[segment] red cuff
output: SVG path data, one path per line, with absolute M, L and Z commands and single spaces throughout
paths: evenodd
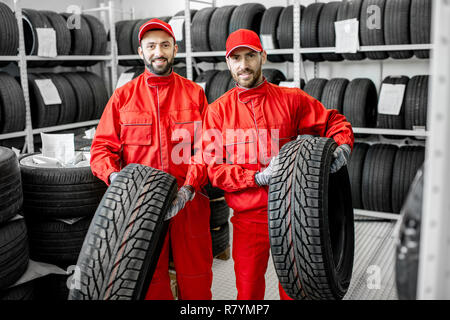
M 247 187 L 259 187 L 256 183 L 255 178 L 255 174 L 259 171 L 251 170 L 244 170 L 243 173 L 243 178 Z

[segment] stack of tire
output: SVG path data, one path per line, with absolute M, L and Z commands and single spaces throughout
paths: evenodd
M 10 56 L 17 55 L 18 51 L 19 41 L 19 32 L 17 22 L 13 11 L 9 7 L 8 5 L 1 1 L 0 6 L 0 16 L 2 17 L 0 20 L 0 30 L 3 30 L 0 33 L 0 56 Z M 9 64 L 11 62 L 5 61 L 0 61 L 0 67 L 3 67 Z
M 85 14 L 75 15 L 68 13 L 58 13 L 51 11 L 41 11 L 30 9 L 23 9 L 23 22 L 25 42 L 25 50 L 27 55 L 37 55 L 39 48 L 39 41 L 36 28 L 51 28 L 55 30 L 57 55 L 106 55 L 107 35 L 104 27 L 100 20 L 94 16 Z M 91 61 L 82 60 L 78 61 L 28 61 L 28 67 L 54 67 L 59 65 L 66 66 L 91 66 L 97 63 L 97 61 Z
M 108 101 L 109 95 L 104 80 L 97 75 L 91 72 L 64 72 L 62 73 L 32 73 L 28 75 L 29 85 L 31 115 L 33 128 L 48 127 L 65 124 L 92 120 L 100 118 Z M 61 99 L 61 104 L 46 105 L 36 82 L 36 80 L 43 80 L 50 79 L 55 86 Z
M 0 170 L 2 173 L 0 179 L 0 200 L 2 204 L 0 208 L 0 300 L 31 300 L 33 296 L 33 282 L 30 281 L 23 284 L 11 287 L 20 279 L 27 269 L 29 261 L 29 252 L 27 230 L 25 219 L 16 215 L 23 215 L 22 211 L 23 197 L 21 182 L 21 176 L 18 161 L 15 153 L 11 150 L 6 148 L 0 147 Z
M 0 133 L 6 133 L 22 131 L 25 129 L 26 120 L 25 116 L 26 110 L 24 95 L 21 87 L 19 83 L 15 78 L 4 72 L 0 72 Z
M 220 188 L 212 187 L 209 183 L 205 188 L 208 196 L 210 200 L 210 208 L 211 212 L 210 219 L 210 225 L 212 242 L 212 246 L 213 256 L 215 257 L 226 250 L 230 244 L 230 232 L 229 223 L 230 209 L 227 204 L 224 197 L 224 192 Z
M 35 261 L 53 264 L 65 270 L 72 266 L 76 265 L 81 248 L 92 218 L 106 189 L 105 183 L 93 176 L 89 166 L 85 167 L 62 168 L 49 166 L 44 167 L 33 164 L 32 158 L 34 154 L 22 156 L 19 160 L 23 191 L 23 209 L 29 233 L 30 257 Z M 66 284 L 68 279 L 67 275 L 50 274 L 50 275 L 37 279 L 35 285 L 36 297 L 40 299 L 57 300 L 66 300 L 68 295 L 68 289 Z
M 348 168 L 352 189 L 353 208 L 390 213 L 399 213 L 414 177 L 424 161 L 424 147 L 420 146 L 405 146 L 397 147 L 396 145 L 382 144 L 377 144 L 371 145 L 364 143 L 355 143 L 354 148 L 349 163 Z

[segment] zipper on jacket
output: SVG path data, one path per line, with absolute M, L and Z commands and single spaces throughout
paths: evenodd
M 159 91 L 159 88 L 160 87 L 156 86 L 157 94 L 157 105 L 158 111 L 157 109 L 158 119 L 159 139 L 160 145 L 160 157 L 162 170 L 164 170 L 164 166 L 162 152 L 162 147 L 161 130 L 160 112 Z
M 257 155 L 258 171 L 262 170 L 258 160 L 259 156 L 258 145 L 259 147 L 259 129 L 257 125 L 256 117 L 255 112 L 253 100 L 251 100 L 252 108 L 253 117 L 255 125 L 256 131 L 257 129 L 256 146 L 257 148 L 256 153 Z

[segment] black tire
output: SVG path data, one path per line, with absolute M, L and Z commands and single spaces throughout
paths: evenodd
M 213 257 L 215 257 L 223 252 L 229 247 L 230 243 L 230 231 L 229 224 L 228 222 L 218 227 L 211 230 L 212 247 L 212 251 Z
M 18 27 L 14 13 L 5 3 L 1 2 L 0 5 L 0 28 L 3 32 L 0 32 L 0 55 L 4 55 L 8 56 L 17 55 L 18 51 L 19 41 L 19 34 Z M 2 63 L 1 61 L 0 66 L 7 65 Z
M 328 81 L 327 79 L 318 78 L 314 78 L 307 82 L 303 90 L 305 92 L 314 98 L 320 101 L 321 101 L 322 94 L 325 87 Z
M 342 1 L 338 10 L 337 19 L 336 21 L 339 21 L 351 19 L 360 19 L 361 14 L 362 0 L 354 0 L 350 1 Z M 347 60 L 362 60 L 366 58 L 365 54 L 361 52 L 356 53 L 346 53 L 342 54 L 343 58 Z M 361 42 L 361 35 L 359 41 Z
M 0 291 L 0 301 L 26 301 L 33 300 L 34 296 L 34 281 L 29 281 L 22 284 Z
M 26 111 L 24 95 L 21 87 L 15 78 L 4 72 L 0 72 L 0 132 L 2 133 L 17 132 L 25 129 L 26 119 L 25 120 Z
M 50 28 L 51 24 L 47 17 L 39 11 L 31 9 L 22 9 L 23 17 L 24 37 L 26 54 L 33 55 L 38 55 L 39 42 L 36 29 L 39 28 Z M 46 67 L 49 63 L 45 61 L 27 61 L 27 68 L 40 67 Z
M 65 77 L 71 85 L 76 97 L 77 107 L 77 112 L 75 120 L 77 122 L 81 122 L 91 120 L 91 116 L 95 111 L 95 99 L 93 95 L 89 84 L 83 76 L 78 73 L 74 72 L 65 72 L 60 74 Z
M 209 181 L 207 185 L 205 185 L 205 190 L 210 200 L 213 200 L 218 199 L 224 197 L 224 191 L 221 189 L 216 187 L 212 187 L 211 183 Z
M 84 240 L 90 225 L 92 218 L 88 217 L 80 220 L 71 225 L 60 221 L 27 219 L 27 228 L 28 232 L 30 256 L 32 260 L 53 264 L 65 269 L 71 265 L 75 265 L 77 261 Z
M 262 35 L 271 35 L 274 49 L 279 49 L 277 34 L 277 30 L 281 13 L 285 7 L 275 6 L 276 7 L 271 7 L 266 10 L 263 15 L 260 28 L 259 35 L 262 40 Z M 267 57 L 268 61 L 275 63 L 285 62 L 283 55 L 268 55 Z M 266 50 L 268 48 L 263 48 Z
M 229 25 L 231 17 L 233 13 L 237 6 L 233 5 L 218 7 L 213 14 L 210 21 L 210 25 L 215 27 L 209 28 L 209 32 L 210 46 L 212 51 L 226 51 L 226 41 L 228 37 L 229 33 Z M 225 61 L 225 57 L 218 57 L 218 61 Z
M 180 52 L 181 53 L 186 51 L 185 37 L 185 22 L 183 22 L 182 32 L 183 34 L 183 39 L 181 40 L 177 39 L 176 43 L 178 46 L 178 52 Z M 197 12 L 197 10 L 195 10 L 191 9 L 190 11 L 191 27 L 192 29 L 192 22 Z M 183 16 L 183 19 L 185 15 L 185 11 L 183 10 L 176 13 L 175 16 Z M 191 35 L 191 41 L 192 39 L 192 33 Z
M 263 69 L 262 71 L 264 76 L 267 80 L 270 83 L 274 84 L 279 85 L 280 82 L 285 81 L 286 81 L 286 77 L 285 76 L 282 72 L 277 69 Z
M 27 164 L 28 158 L 32 155 L 26 155 L 19 158 L 19 163 L 21 172 L 24 198 L 24 202 L 23 207 L 26 218 L 41 219 L 45 220 L 52 219 L 59 219 L 83 217 L 92 217 L 106 189 L 105 183 L 93 175 L 90 167 L 64 168 L 38 168 Z
M 214 77 L 219 71 L 217 70 L 207 70 L 198 75 L 196 79 L 195 77 L 195 82 L 198 83 L 205 83 L 205 94 L 208 98 L 210 86 L 211 82 Z
M 87 21 L 83 15 L 79 15 L 80 23 L 80 28 L 74 28 L 70 30 L 71 36 L 71 46 L 70 55 L 90 55 L 93 45 L 93 40 L 91 32 L 89 25 Z M 61 64 L 64 66 L 73 66 L 84 65 L 87 61 L 66 61 Z M 73 15 L 69 13 L 60 13 L 65 18 L 66 22 Z
M 361 12 L 359 31 L 360 31 L 361 43 L 362 46 L 374 46 L 385 45 L 384 32 L 384 24 L 385 8 L 386 0 L 363 0 Z M 380 28 L 368 28 L 367 22 L 373 17 L 373 15 L 378 13 L 378 11 L 374 13 L 368 9 L 374 6 L 380 9 L 379 16 L 376 16 L 380 23 Z M 374 52 L 365 52 L 366 56 L 370 59 L 375 60 L 387 59 L 389 56 L 387 52 L 381 51 L 376 51 Z
M 423 164 L 425 156 L 425 152 L 424 147 L 418 146 L 405 146 L 400 148 L 396 154 L 393 171 L 392 184 L 392 207 L 394 213 L 399 213 L 403 205 L 412 182 L 418 171 Z
M 331 138 L 312 138 L 290 142 L 283 146 L 279 154 L 280 166 L 273 176 L 269 186 L 268 214 L 269 218 L 269 232 L 272 256 L 280 284 L 288 295 L 294 299 L 312 299 L 317 300 L 342 299 L 347 291 L 352 274 L 354 250 L 354 233 L 353 214 L 350 184 L 346 167 L 331 175 L 330 168 L 333 158 L 333 153 L 337 145 Z
M 293 38 L 294 34 L 293 25 L 293 5 L 288 5 L 290 6 L 285 7 L 281 13 L 279 20 L 279 24 L 277 30 L 277 38 L 281 49 L 293 49 Z M 283 56 L 286 61 L 293 62 L 293 54 L 287 54 Z M 301 16 L 303 16 L 305 8 L 304 6 L 300 6 Z
M 321 97 L 321 101 L 325 108 L 330 109 L 338 109 L 339 113 L 343 114 L 343 108 L 345 92 L 347 87 L 349 83 L 349 80 L 342 78 L 333 78 L 328 81 L 323 89 Z
M 364 209 L 367 210 L 391 213 L 392 211 L 392 181 L 394 162 L 398 147 L 394 145 L 377 144 L 371 146 L 367 152 L 363 168 L 362 193 L 362 201 Z
M 211 51 L 209 33 L 210 24 L 211 18 L 216 8 L 212 7 L 208 7 L 198 11 L 195 15 L 192 21 L 192 51 L 196 52 L 204 52 Z M 195 59 L 200 62 L 208 62 L 213 63 L 217 61 L 214 57 L 200 57 Z
M 432 8 L 432 0 L 411 0 L 410 19 L 410 26 L 411 44 L 427 44 L 431 43 L 431 30 Z M 428 59 L 430 56 L 430 50 L 417 50 L 413 52 L 417 58 L 422 59 Z
M 230 20 L 229 27 L 229 34 L 239 29 L 248 29 L 253 31 L 259 34 L 262 19 L 264 12 L 266 9 L 264 5 L 257 3 L 246 3 L 239 6 L 234 10 Z
M 230 215 L 230 209 L 225 200 L 223 199 L 224 200 L 220 200 L 210 201 L 210 208 L 211 212 L 210 219 L 210 228 L 213 229 L 219 227 L 224 224 L 227 223 Z
M 94 106 L 93 111 L 89 119 L 99 119 L 103 113 L 104 109 L 107 104 L 109 99 L 109 95 L 104 80 L 94 73 L 90 72 L 80 72 L 79 74 L 86 80 L 91 89 L 94 100 Z
M 0 147 L 0 172 L 3 172 L 0 176 L 0 203 L 2 204 L 0 208 L 0 225 L 16 215 L 22 207 L 23 201 L 23 197 L 21 180 L 20 171 L 17 158 L 14 152 L 8 148 Z
M 348 169 L 350 181 L 352 192 L 352 200 L 353 208 L 358 209 L 363 209 L 362 200 L 362 182 L 363 168 L 366 155 L 370 145 L 365 143 L 355 143 L 352 151 L 348 165 Z
M 137 55 L 138 53 L 138 47 L 140 46 L 139 39 L 139 30 L 142 25 L 148 21 L 152 19 L 150 18 L 146 19 L 144 19 L 136 20 L 136 22 L 132 31 L 131 38 L 132 54 Z
M 139 20 L 123 20 L 125 21 L 120 21 L 116 23 L 116 38 L 118 49 L 118 55 L 133 55 L 135 52 L 133 48 L 132 37 L 133 33 L 135 29 L 135 25 L 139 23 Z M 133 66 L 137 65 L 142 64 L 142 60 L 119 60 L 119 65 L 124 66 Z
M 177 186 L 175 178 L 164 172 L 137 164 L 130 164 L 121 171 L 108 189 L 96 212 L 83 245 L 77 264 L 80 269 L 80 289 L 70 290 L 69 300 L 140 300 L 144 299 L 153 275 L 169 222 L 164 222 L 164 217 L 177 191 Z
M 410 14 L 411 0 L 390 0 L 386 2 L 384 20 L 384 27 L 385 45 L 402 45 L 411 44 L 410 29 Z M 388 51 L 389 56 L 394 59 L 408 59 L 412 57 L 414 52 L 409 50 L 403 51 Z M 416 23 L 414 20 L 412 23 Z
M 75 122 L 77 114 L 77 102 L 75 93 L 73 88 L 69 81 L 63 76 L 59 74 L 53 73 L 44 73 L 43 76 L 51 79 L 57 89 L 60 96 L 62 102 L 60 106 L 59 115 L 57 122 L 58 125 L 61 125 Z
M 319 47 L 319 20 L 324 4 L 319 2 L 317 3 L 313 3 L 307 6 L 301 16 L 300 32 L 301 36 L 301 48 L 315 48 Z M 305 53 L 303 56 L 304 58 L 314 62 L 319 62 L 324 61 L 321 53 Z
M 64 301 L 68 300 L 69 291 L 68 284 L 70 285 L 69 275 L 55 274 L 49 274 L 45 276 L 34 280 L 34 284 L 35 288 L 34 290 L 35 300 L 40 301 Z
M 422 167 L 418 172 L 413 182 L 402 210 L 403 219 L 399 231 L 399 240 L 396 247 L 396 255 L 395 270 L 397 292 L 400 300 L 417 300 L 417 294 L 418 270 L 419 260 L 420 238 L 422 219 L 422 209 L 423 193 L 424 175 Z
M 343 113 L 347 120 L 351 123 L 353 127 L 367 127 L 371 128 L 376 126 L 377 112 L 378 97 L 376 88 L 374 84 L 370 79 L 360 78 L 350 81 L 345 92 L 343 108 Z
M 53 11 L 40 11 L 40 13 L 46 16 L 51 25 L 53 29 L 55 29 L 56 36 L 57 54 L 60 55 L 69 55 L 71 48 L 71 35 L 69 29 L 67 28 L 66 21 L 61 15 Z M 46 61 L 46 67 L 54 67 L 59 65 L 62 63 L 59 61 Z
M 33 128 L 39 128 L 55 126 L 57 125 L 61 108 L 61 104 L 46 105 L 38 87 L 35 81 L 45 79 L 43 75 L 37 74 L 32 74 L 28 74 L 28 79 L 30 99 L 30 104 L 32 123 Z
M 341 2 L 336 1 L 332 1 L 324 5 L 320 15 L 318 29 L 318 46 L 323 47 L 335 47 L 336 38 L 335 35 L 335 24 L 337 17 L 338 10 Z M 342 61 L 343 59 L 342 55 L 334 53 L 323 53 L 322 56 L 323 60 L 330 61 Z
M 405 105 L 406 99 L 404 99 L 400 111 L 400 115 L 394 115 L 378 114 L 378 121 L 377 128 L 398 129 L 405 129 Z M 409 78 L 405 76 L 396 77 L 390 76 L 383 80 L 383 84 L 405 85 L 406 87 L 408 86 Z
M 229 71 L 227 70 L 222 70 L 214 76 L 211 82 L 207 99 L 210 104 L 212 103 L 221 96 L 228 90 L 229 86 L 230 80 L 232 77 Z
M 179 75 L 187 79 L 187 71 L 186 67 L 173 67 L 173 72 L 177 73 Z M 193 67 L 192 70 L 192 78 L 195 79 L 199 76 L 198 75 L 196 68 Z M 200 73 L 202 72 L 202 69 L 199 69 Z
M 405 95 L 405 129 L 412 130 L 417 126 L 422 127 L 426 127 L 427 121 L 428 98 L 428 94 L 429 76 L 414 76 L 409 80 Z
M 8 222 L 7 222 L 0 225 L 0 290 L 5 289 L 12 285 L 23 275 L 27 268 L 29 260 L 29 256 L 26 225 L 24 219 L 20 219 Z
M 92 46 L 91 50 L 90 55 L 106 55 L 107 43 L 107 34 L 102 22 L 96 17 L 88 14 L 83 14 L 83 18 L 84 17 L 88 25 L 91 32 L 92 38 Z M 95 65 L 99 61 L 86 61 L 84 66 L 91 66 Z

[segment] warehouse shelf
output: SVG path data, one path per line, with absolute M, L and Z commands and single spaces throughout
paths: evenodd
M 389 213 L 373 211 L 358 209 L 354 209 L 354 215 L 358 215 L 375 218 L 391 220 L 399 220 L 401 216 L 399 215 L 401 214 Z
M 67 56 L 46 57 L 34 56 L 26 56 L 26 60 L 29 61 L 69 61 L 76 60 L 95 61 L 108 61 L 112 59 L 112 55 L 100 55 L 96 56 L 92 55 L 69 55 Z
M 52 132 L 66 130 L 85 127 L 98 125 L 99 121 L 100 120 L 89 120 L 91 121 L 87 121 L 81 122 L 68 124 L 49 127 L 43 128 L 32 129 L 33 134 L 36 134 L 48 132 Z
M 18 61 L 20 60 L 19 56 L 0 56 L 0 61 Z
M 18 131 L 20 132 L 16 132 L 10 133 L 0 134 L 0 140 L 11 139 L 11 138 L 24 137 L 28 134 L 27 133 L 26 131 Z
M 428 132 L 424 130 L 405 130 L 374 128 L 360 128 L 354 127 L 352 128 L 355 134 L 356 133 L 365 134 L 382 135 L 386 135 L 407 136 L 422 137 L 426 137 L 428 136 Z

